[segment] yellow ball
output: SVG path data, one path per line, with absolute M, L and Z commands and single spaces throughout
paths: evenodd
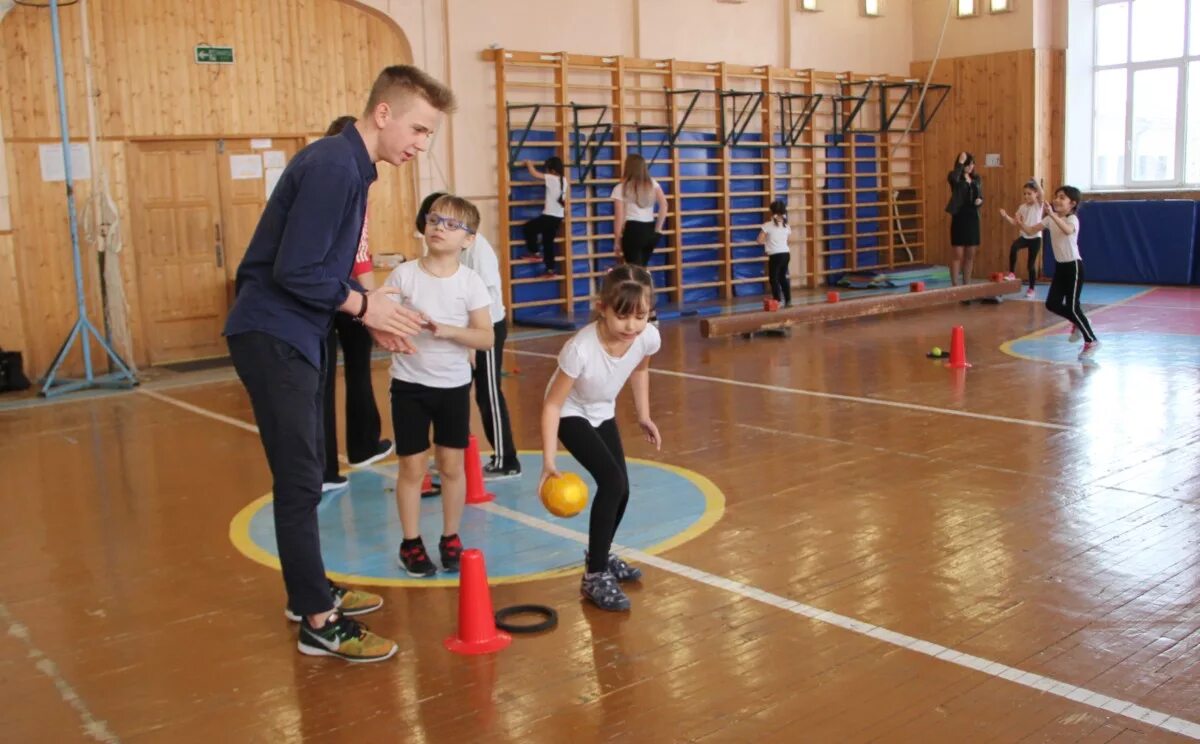
M 937 357 L 941 356 L 942 352 L 941 348 L 934 346 L 931 351 L 932 356 Z
M 556 477 L 552 476 L 546 480 L 540 491 L 540 497 L 543 504 L 550 513 L 559 517 L 573 517 L 586 507 L 588 500 L 588 490 L 586 485 L 580 477 L 573 473 L 568 472 Z

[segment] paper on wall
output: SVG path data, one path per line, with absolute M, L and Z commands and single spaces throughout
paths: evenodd
M 46 182 L 65 181 L 65 168 L 61 144 L 40 144 L 39 149 L 39 157 L 42 180 Z M 87 180 L 91 178 L 89 148 L 84 142 L 70 145 L 72 180 Z
M 261 150 L 270 148 L 272 145 L 272 140 L 269 138 L 259 138 L 255 139 L 250 139 L 250 146 L 252 150 Z
M 249 180 L 263 178 L 263 163 L 262 159 L 258 154 L 252 155 L 230 155 L 231 178 L 234 180 Z
M 269 199 L 284 169 L 280 168 L 268 167 L 265 172 L 265 183 L 264 185 L 266 198 Z
M 263 162 L 266 168 L 282 168 L 286 166 L 286 155 L 284 151 L 276 150 L 268 150 L 262 153 Z

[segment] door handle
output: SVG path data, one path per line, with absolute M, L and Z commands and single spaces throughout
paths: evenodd
M 224 268 L 224 255 L 220 223 L 216 223 L 214 226 L 215 248 L 216 263 L 218 268 Z

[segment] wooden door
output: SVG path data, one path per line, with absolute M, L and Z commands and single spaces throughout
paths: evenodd
M 225 263 L 220 242 L 220 205 L 217 172 L 217 147 L 214 141 L 135 142 L 130 149 L 129 177 L 135 248 L 138 254 L 140 294 L 150 362 L 156 364 L 219 356 L 227 353 L 221 334 L 228 308 Z
M 302 139 L 220 139 L 218 146 L 218 174 L 222 221 L 222 240 L 225 256 L 225 268 L 228 281 L 228 301 L 232 304 L 235 275 L 265 206 L 270 187 L 284 166 L 304 144 Z

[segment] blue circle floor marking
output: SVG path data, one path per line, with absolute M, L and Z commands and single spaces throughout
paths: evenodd
M 395 464 L 347 472 L 350 487 L 323 496 L 318 510 L 323 557 L 329 577 L 354 583 L 389 586 L 456 586 L 458 573 L 442 573 L 430 578 L 410 578 L 397 566 L 396 557 L 402 535 L 394 495 Z M 711 481 L 694 472 L 655 462 L 628 458 L 631 498 L 615 541 L 649 553 L 660 552 L 700 535 L 723 515 L 724 497 Z M 585 545 L 481 508 L 466 506 L 460 532 L 465 547 L 483 550 L 491 583 L 528 581 L 580 570 Z M 545 510 L 535 490 L 541 467 L 541 453 L 521 453 L 522 477 L 487 482 L 484 487 L 496 496 L 495 504 L 574 530 L 586 540 L 592 500 L 581 514 L 567 520 L 554 517 Z M 240 551 L 257 562 L 279 568 L 270 493 L 245 506 L 230 523 L 230 538 Z M 421 499 L 421 532 L 432 559 L 438 564 L 437 542 L 442 532 L 442 499 L 434 497 Z M 567 454 L 558 457 L 559 472 L 572 471 L 583 477 L 593 498 L 596 484 L 582 467 Z

